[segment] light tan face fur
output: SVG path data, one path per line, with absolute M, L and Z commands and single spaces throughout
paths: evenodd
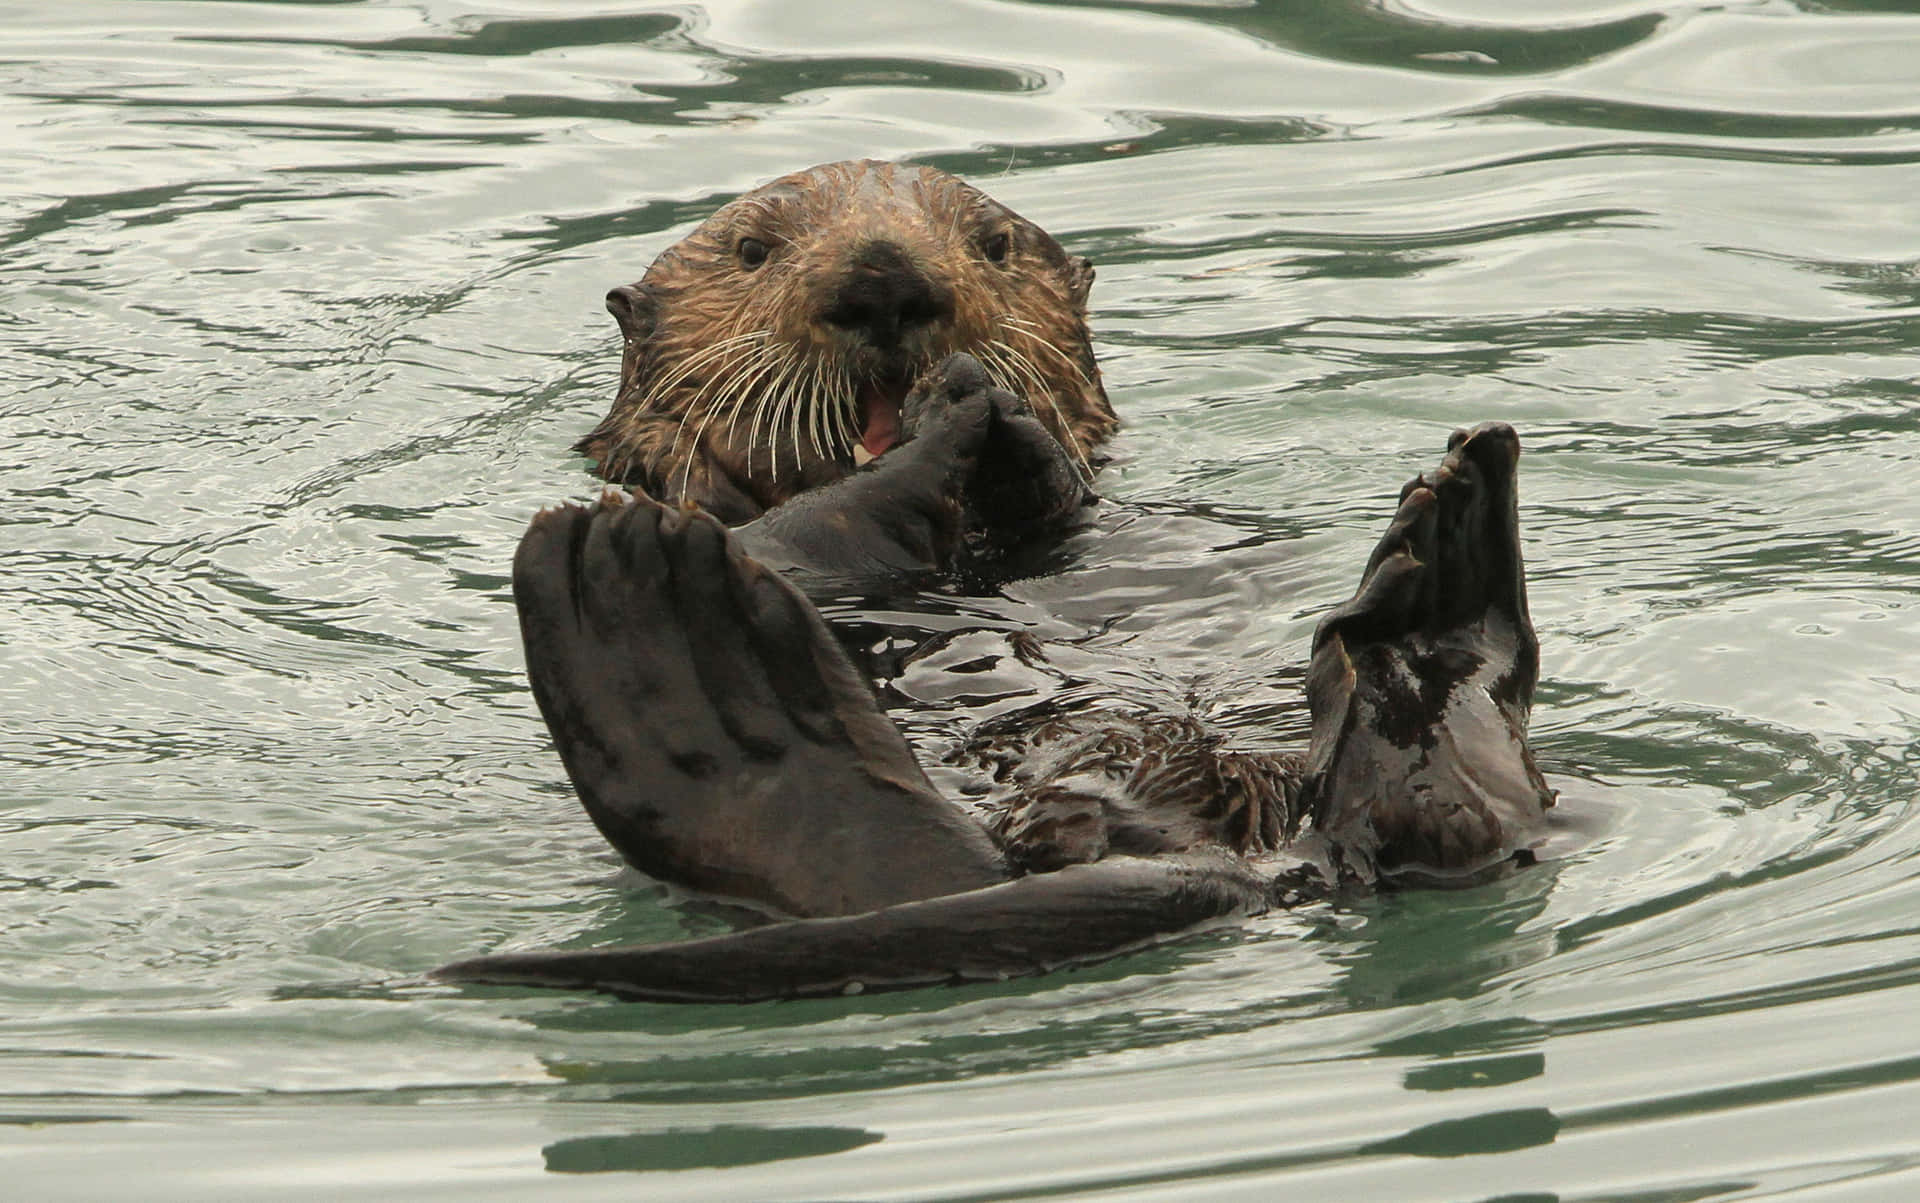
M 703 474 L 716 487 L 722 478 L 764 507 L 841 476 L 891 444 L 889 425 L 914 379 L 955 351 L 972 353 L 999 385 L 1025 399 L 1068 451 L 1083 462 L 1117 427 L 1093 361 L 1084 317 L 1092 266 L 1067 255 L 1050 236 L 959 179 L 941 171 L 869 161 L 830 164 L 782 178 L 728 204 L 656 260 L 637 287 L 617 290 L 608 299 L 627 334 L 620 395 L 606 421 L 580 444 L 606 475 L 670 496 L 699 496 Z M 911 320 L 848 324 L 846 299 L 879 275 L 912 292 Z

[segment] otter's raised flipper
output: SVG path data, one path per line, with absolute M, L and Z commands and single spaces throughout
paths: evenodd
M 658 1001 L 744 1002 L 1023 977 L 1108 957 L 1212 920 L 1264 911 L 1268 905 L 1265 886 L 1243 861 L 1216 853 L 1160 859 L 1116 858 L 959 894 L 885 908 L 867 915 L 792 921 L 680 943 L 494 955 L 448 965 L 434 973 L 444 980 L 606 990 L 627 997 Z
M 1368 883 L 1378 878 L 1428 882 L 1471 879 L 1521 854 L 1553 799 L 1525 742 L 1539 649 L 1527 610 L 1514 481 L 1519 439 L 1504 423 L 1454 434 L 1443 465 L 1407 484 L 1389 530 L 1375 549 L 1358 594 L 1320 622 L 1307 686 L 1314 722 L 1308 766 L 1315 828 L 1333 846 L 1340 877 Z
M 785 580 L 743 556 L 717 520 L 610 493 L 589 509 L 570 506 L 544 512 L 530 525 L 515 559 L 514 582 L 531 684 L 580 799 L 599 828 L 630 863 L 656 878 L 806 916 L 854 913 L 1004 881 L 1009 874 L 985 830 L 936 794 L 896 728 L 884 717 L 814 608 Z

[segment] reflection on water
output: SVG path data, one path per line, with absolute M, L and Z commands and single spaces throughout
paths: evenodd
M 702 1130 L 675 1129 L 615 1136 L 573 1138 L 549 1144 L 543 1151 L 546 1167 L 550 1172 L 576 1174 L 618 1171 L 667 1171 L 749 1165 L 845 1152 L 883 1139 L 882 1134 L 858 1129 L 814 1128 L 760 1129 L 742 1125 L 724 1125 Z
M 11 553 L 0 576 L 8 865 L 0 877 L 0 1101 L 19 1178 L 36 1197 L 122 1191 L 131 1166 L 159 1196 L 402 1194 L 993 1198 L 1129 1190 L 1167 1197 L 1737 1199 L 1825 1187 L 1851 1198 L 1905 1198 L 1920 1182 L 1911 1016 L 1920 1000 L 1914 675 L 1920 305 L 1920 16 L 1891 5 L 1370 4 L 574 4 L 83 3 L 14 13 L 0 28 L 8 190 L 0 199 L 0 423 Z M 899 995 L 727 1009 L 423 986 L 420 970 L 481 949 L 664 938 L 726 922 L 623 874 L 573 803 L 523 686 L 504 569 L 527 513 L 591 487 L 568 445 L 604 411 L 618 356 L 598 299 L 719 202 L 800 165 L 860 155 L 907 158 L 963 172 L 1097 262 L 1096 335 L 1125 433 L 1099 528 L 1035 577 L 987 594 L 905 598 L 863 620 L 943 643 L 922 661 L 875 660 L 917 746 L 936 763 L 979 721 L 1035 702 L 1124 697 L 1197 712 L 1255 743 L 1300 737 L 1299 663 L 1316 616 L 1348 592 L 1400 482 L 1433 460 L 1451 428 L 1498 417 L 1522 430 L 1523 522 L 1544 666 L 1535 735 L 1570 822 L 1564 858 L 1487 887 L 1315 907 L 1047 979 Z M 1010 653 L 1029 634 L 1053 650 L 1043 666 Z
M 1418 1157 L 1455 1157 L 1508 1152 L 1552 1143 L 1561 1128 L 1560 1120 L 1544 1108 L 1498 1111 L 1424 1125 L 1392 1138 L 1361 1147 L 1356 1152 L 1361 1155 L 1397 1154 Z

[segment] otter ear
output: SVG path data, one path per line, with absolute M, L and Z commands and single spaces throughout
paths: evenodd
M 609 291 L 606 297 L 606 306 L 617 322 L 625 338 L 631 342 L 643 342 L 652 335 L 656 323 L 657 307 L 652 291 L 643 284 L 636 283 L 617 287 Z
M 1091 260 L 1085 257 L 1075 256 L 1069 258 L 1069 279 L 1070 291 L 1075 304 L 1084 311 L 1087 306 L 1091 289 L 1095 276 L 1095 270 Z

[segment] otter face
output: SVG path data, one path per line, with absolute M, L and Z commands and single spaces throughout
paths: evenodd
M 608 479 L 636 483 L 663 499 L 743 493 L 762 509 L 846 474 L 899 441 L 901 403 L 917 378 L 956 351 L 973 354 L 999 386 L 1026 399 L 1057 440 L 1081 463 L 1117 426 L 1092 355 L 1084 314 L 1093 271 L 1043 231 L 952 175 L 930 168 L 861 161 L 825 165 L 782 178 L 728 204 L 654 262 L 638 285 L 615 289 L 607 300 L 626 337 L 620 395 L 606 421 L 579 445 Z

